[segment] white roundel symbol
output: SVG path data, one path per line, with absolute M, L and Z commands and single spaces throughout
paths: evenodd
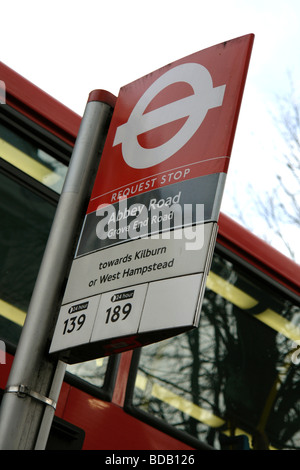
M 145 92 L 135 106 L 127 122 L 117 128 L 113 145 L 122 144 L 123 158 L 129 166 L 138 169 L 147 168 L 160 163 L 169 158 L 184 146 L 191 138 L 200 126 L 204 119 L 208 110 L 222 105 L 225 89 L 225 85 L 213 88 L 211 75 L 205 67 L 196 63 L 185 63 L 177 66 L 169 70 L 155 81 Z M 145 148 L 140 145 L 137 137 L 141 134 L 184 117 L 189 117 L 181 128 L 170 140 L 155 148 Z M 143 114 L 147 107 L 157 94 L 168 86 L 178 82 L 186 82 L 193 88 L 194 94 Z

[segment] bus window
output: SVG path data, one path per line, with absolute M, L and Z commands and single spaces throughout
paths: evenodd
M 0 329 L 2 338 L 16 344 L 19 337 L 29 303 L 49 232 L 55 212 L 55 207 L 32 192 L 19 183 L 8 178 L 0 172 L 0 218 L 1 222 L 0 237 Z
M 67 165 L 59 161 L 33 142 L 22 137 L 10 128 L 1 123 L 0 124 L 0 157 L 7 162 L 25 173 L 34 179 L 58 193 L 61 192 L 67 170 Z
M 0 136 L 0 278 L 0 340 L 11 345 L 12 351 L 16 346 L 19 339 L 48 237 L 67 170 L 67 164 L 70 157 L 71 148 L 17 113 L 6 106 L 0 110 Z M 68 366 L 67 370 L 72 376 L 80 379 L 83 386 L 87 384 L 100 388 L 109 383 L 106 372 L 108 367 L 108 358 L 96 360 L 73 366 Z
M 67 371 L 73 375 L 94 386 L 99 387 L 103 387 L 105 380 L 105 375 L 107 367 L 108 361 L 108 357 L 105 357 L 94 360 L 84 362 L 67 366 Z
M 293 354 L 300 336 L 300 308 L 290 299 L 240 266 L 215 253 L 204 299 L 199 328 L 164 341 L 142 348 L 132 399 L 133 410 L 149 421 L 151 415 L 155 418 L 155 422 L 163 421 L 175 428 L 216 448 L 226 448 L 226 442 L 238 442 L 241 436 L 251 449 L 300 449 L 299 415 L 300 411 L 300 370 Z

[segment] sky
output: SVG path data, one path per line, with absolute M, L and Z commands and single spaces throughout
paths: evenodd
M 136 0 L 51 0 L 11 0 L 1 4 L 0 44 L 1 48 L 0 60 L 24 77 L 82 116 L 90 90 L 102 88 L 117 96 L 121 87 L 169 63 L 208 47 L 250 33 L 256 34 L 254 44 L 221 210 L 237 219 L 236 206 L 242 212 L 248 228 L 259 236 L 267 237 L 282 252 L 284 248 L 257 218 L 257 212 L 249 186 L 253 187 L 256 194 L 263 194 L 272 190 L 276 184 L 276 173 L 282 169 L 284 144 L 275 124 L 273 115 L 277 109 L 278 97 L 288 94 L 290 90 L 289 73 L 295 83 L 300 81 L 300 0 L 229 0 L 225 2 L 221 0 L 154 0 L 150 1 Z M 299 233 L 288 226 L 286 231 L 293 244 L 298 247 Z

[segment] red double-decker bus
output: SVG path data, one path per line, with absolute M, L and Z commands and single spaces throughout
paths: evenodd
M 300 343 L 300 267 L 222 213 L 217 241 L 205 294 L 199 328 L 142 348 L 83 363 L 68 366 L 46 449 L 147 449 L 151 450 L 230 449 L 300 449 L 299 415 L 300 411 L 300 373 L 297 347 Z M 0 391 L 3 395 L 25 317 L 81 120 L 79 116 L 1 63 L 0 78 L 5 85 L 5 103 L 0 104 L 0 338 L 5 354 L 0 355 Z

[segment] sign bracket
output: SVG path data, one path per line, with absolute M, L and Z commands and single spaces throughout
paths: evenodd
M 19 398 L 24 398 L 28 396 L 47 405 L 52 407 L 55 411 L 57 405 L 55 401 L 50 398 L 44 396 L 39 393 L 32 390 L 30 388 L 23 384 L 18 384 L 20 385 L 14 385 L 10 386 L 5 389 L 5 393 L 16 393 Z

